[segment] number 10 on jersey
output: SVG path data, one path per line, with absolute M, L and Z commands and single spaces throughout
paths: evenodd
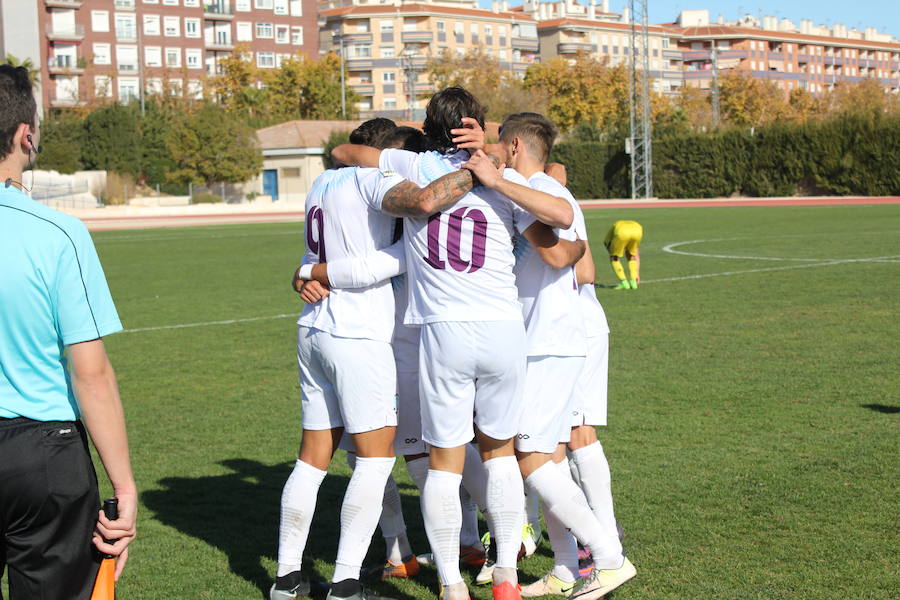
M 484 265 L 488 223 L 484 213 L 477 208 L 461 207 L 450 213 L 438 213 L 429 217 L 427 228 L 428 242 L 427 246 L 428 254 L 422 258 L 435 269 L 445 270 L 447 262 L 456 271 L 473 273 Z M 462 240 L 464 220 L 470 220 L 472 229 L 470 259 L 466 260 L 462 257 L 460 245 Z M 446 244 L 440 244 L 442 234 L 446 236 Z

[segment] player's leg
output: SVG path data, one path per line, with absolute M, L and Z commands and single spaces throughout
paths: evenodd
M 284 487 L 281 497 L 277 572 L 275 582 L 270 591 L 270 600 L 286 600 L 308 595 L 310 583 L 301 577 L 302 559 L 315 509 L 318 492 L 335 450 L 338 446 L 343 432 L 338 400 L 321 364 L 319 342 L 322 332 L 301 326 L 298 330 L 297 355 L 301 394 L 303 432 L 298 458 Z
M 640 264 L 639 247 L 642 240 L 643 231 L 640 224 L 634 222 L 629 226 L 628 235 L 628 239 L 625 248 L 630 278 L 629 282 L 632 289 L 637 289 L 640 282 Z
M 422 417 L 422 438 L 430 447 L 429 468 L 421 499 L 424 523 L 442 587 L 442 597 L 446 600 L 466 600 L 468 593 L 459 569 L 459 538 L 462 525 L 462 513 L 459 492 L 465 461 L 465 446 L 474 436 L 472 420 L 475 396 L 474 381 L 476 377 L 471 349 L 471 330 L 463 323 L 440 322 L 425 324 L 421 329 L 419 368 L 419 383 Z
M 393 446 L 396 423 L 395 397 L 396 387 L 396 374 L 393 354 L 389 342 L 364 339 L 349 339 L 328 335 L 322 337 L 320 342 L 324 368 L 334 386 L 340 405 L 341 418 L 352 439 L 357 455 L 356 467 L 346 490 L 341 509 L 341 530 L 335 567 L 329 598 L 366 598 L 365 593 L 360 586 L 359 577 L 361 567 L 382 511 L 383 492 L 395 461 Z
M 610 265 L 619 282 L 615 289 L 630 289 L 625 272 L 620 261 L 624 254 L 625 248 L 625 241 L 620 236 L 617 229 L 616 235 L 612 238 L 608 247 L 608 251 L 610 260 Z

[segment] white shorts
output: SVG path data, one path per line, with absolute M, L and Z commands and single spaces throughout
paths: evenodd
M 523 413 L 515 443 L 516 449 L 521 452 L 537 452 L 550 454 L 555 451 L 559 443 L 566 443 L 570 440 L 574 390 L 585 363 L 585 356 L 529 356 L 527 360 L 526 381 L 524 399 L 525 409 Z
M 302 426 L 308 430 L 322 430 L 343 427 L 347 433 L 356 434 L 396 425 L 396 374 L 393 354 L 390 343 L 360 338 L 342 338 L 314 328 L 299 326 L 297 351 L 302 399 Z
M 597 336 L 587 338 L 588 352 L 584 366 L 575 388 L 572 416 L 572 426 L 588 425 L 593 426 L 605 426 L 607 422 L 608 357 L 609 339 L 608 333 Z
M 419 327 L 408 327 L 398 323 L 395 329 L 394 339 L 392 345 L 397 371 L 397 393 L 398 425 L 394 443 L 395 452 L 399 455 L 421 454 L 428 451 L 422 437 L 421 414 L 419 394 Z
M 420 388 L 423 438 L 430 445 L 442 448 L 458 447 L 471 441 L 474 436 L 473 420 L 483 434 L 499 440 L 511 439 L 516 435 L 523 406 L 522 399 L 525 376 L 525 332 L 523 321 L 485 321 L 481 322 L 443 322 L 429 323 L 422 326 L 420 350 Z

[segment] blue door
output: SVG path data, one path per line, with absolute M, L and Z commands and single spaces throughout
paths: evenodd
M 273 201 L 278 201 L 278 178 L 277 169 L 269 169 L 263 171 L 263 194 L 271 197 Z

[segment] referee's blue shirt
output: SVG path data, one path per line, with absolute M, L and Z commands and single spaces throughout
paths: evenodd
M 73 392 L 66 364 L 65 346 L 96 339 L 122 329 L 99 259 L 87 229 L 81 221 L 37 203 L 16 188 L 0 185 L 0 418 L 25 417 L 40 421 L 66 421 L 78 419 L 80 414 Z

